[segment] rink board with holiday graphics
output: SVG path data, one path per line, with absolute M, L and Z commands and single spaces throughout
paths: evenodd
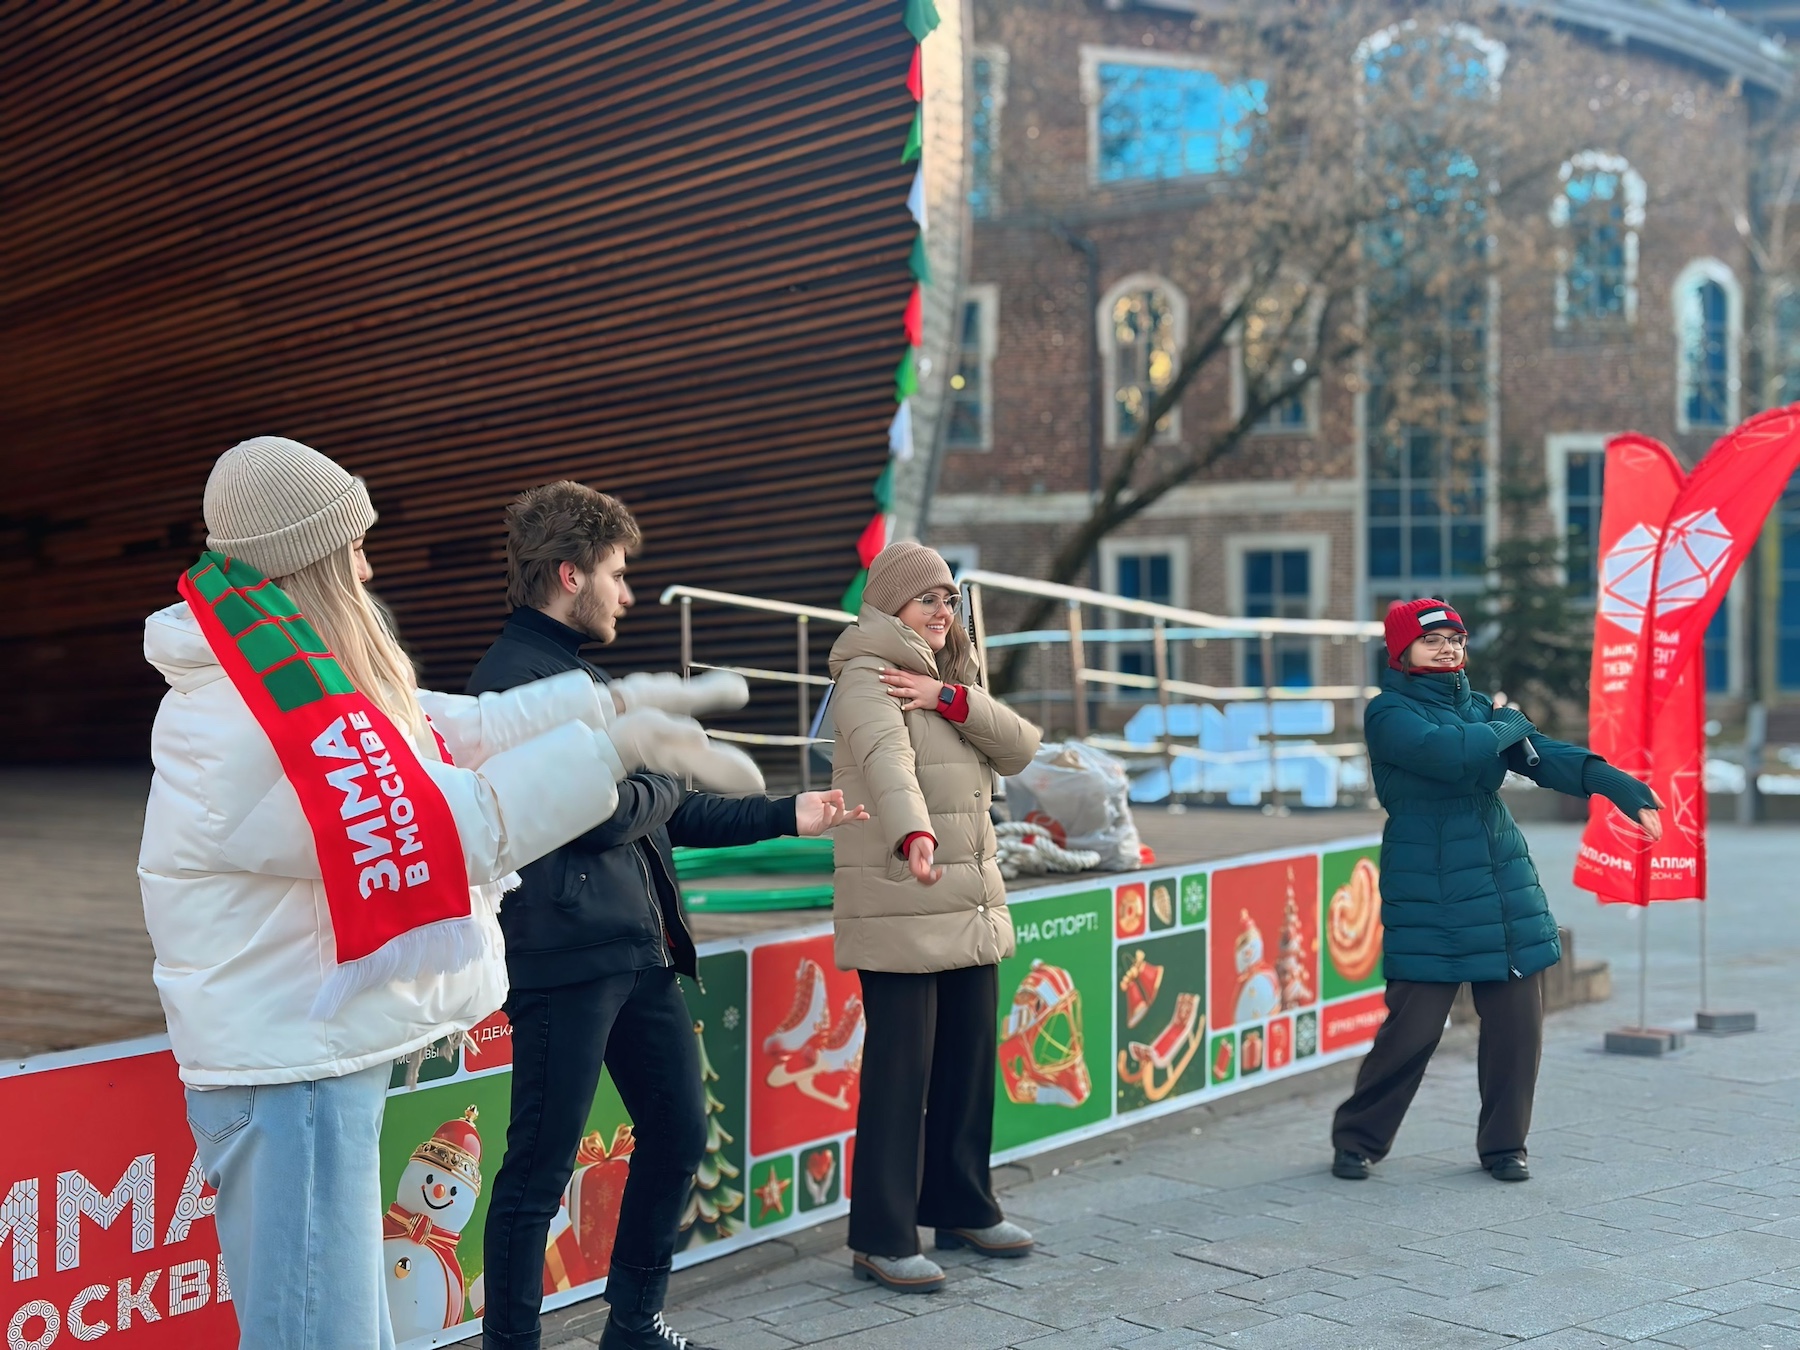
M 1357 840 L 1016 891 L 1010 898 L 1018 951 L 1001 966 L 994 1155 L 997 1161 L 1028 1155 L 1361 1053 L 1383 1018 L 1376 839 Z M 0 1312 L 9 1345 L 44 1350 L 122 1333 L 141 1346 L 235 1346 L 230 1296 L 167 1042 L 158 1039 L 29 1060 L 0 1079 L 0 1110 L 11 1143 L 0 1176 Z M 860 1073 L 867 1067 L 857 976 L 834 968 L 829 922 L 803 928 L 702 945 L 700 987 L 686 986 L 706 1079 L 708 1151 L 682 1220 L 677 1268 L 847 1213 Z M 481 1237 L 489 1191 L 504 1151 L 511 1059 L 510 1030 L 498 1015 L 474 1031 L 472 1046 L 426 1061 L 413 1088 L 397 1066 L 380 1144 L 386 1239 L 382 1263 L 401 1345 L 446 1346 L 473 1333 L 483 1294 Z M 630 1122 L 610 1081 L 602 1080 L 545 1256 L 547 1309 L 600 1293 L 633 1144 Z

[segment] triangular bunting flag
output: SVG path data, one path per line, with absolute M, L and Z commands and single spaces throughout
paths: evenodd
M 886 545 L 887 541 L 889 518 L 885 512 L 878 512 L 870 521 L 859 538 L 857 547 L 859 559 L 866 569 Z
M 922 109 L 915 111 L 915 116 L 910 125 L 902 155 L 902 163 L 909 163 L 919 158 L 922 147 Z
M 892 457 L 903 462 L 912 459 L 914 451 L 910 405 L 903 401 L 899 406 L 890 424 L 888 435 L 889 452 Z
M 922 234 L 916 237 L 909 259 L 909 270 L 916 280 L 923 284 L 930 284 L 931 276 L 924 236 Z
M 917 353 L 915 348 L 908 347 L 895 372 L 896 399 L 902 401 L 917 392 L 918 388 Z
M 921 42 L 939 25 L 940 17 L 932 0 L 906 0 L 904 19 L 905 26 L 917 41 Z
M 922 83 L 922 49 L 915 45 L 905 85 L 915 101 L 922 101 L 923 94 Z
M 851 614 L 856 614 L 860 611 L 863 594 L 867 580 L 867 569 L 858 572 L 840 599 L 840 609 Z
M 922 286 L 915 285 L 909 298 L 903 317 L 903 327 L 909 343 L 916 347 L 922 345 L 923 305 Z
M 876 481 L 873 490 L 873 497 L 884 512 L 892 508 L 892 494 L 894 474 L 894 463 L 890 460 Z
M 928 228 L 925 186 L 921 166 L 916 172 L 909 194 L 907 204 L 909 210 L 922 232 Z

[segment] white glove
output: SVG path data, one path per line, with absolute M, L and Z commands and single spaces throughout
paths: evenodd
M 624 712 L 646 709 L 659 709 L 676 715 L 697 716 L 707 713 L 743 708 L 749 697 L 748 685 L 741 676 L 730 672 L 710 671 L 686 681 L 672 673 L 635 673 L 613 682 L 611 688 Z
M 709 790 L 725 793 L 761 792 L 765 782 L 753 759 L 737 748 L 711 741 L 698 723 L 654 708 L 641 708 L 621 714 L 606 731 L 626 770 L 646 769 L 688 779 Z

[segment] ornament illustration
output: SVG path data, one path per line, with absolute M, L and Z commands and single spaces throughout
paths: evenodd
M 1157 882 L 1151 887 L 1150 906 L 1157 926 L 1164 928 L 1173 926 L 1175 917 L 1175 904 L 1169 883 L 1165 882 Z
M 1383 931 L 1380 913 L 1379 873 L 1372 859 L 1360 858 L 1354 865 L 1348 882 L 1336 890 L 1327 907 L 1327 944 L 1332 963 L 1339 975 L 1348 982 L 1357 983 L 1371 975 L 1381 956 Z
M 793 1184 L 791 1178 L 784 1176 L 778 1168 L 771 1164 L 762 1183 L 752 1191 L 759 1206 L 759 1218 L 784 1215 L 787 1207 L 787 1193 Z
M 1289 1019 L 1283 1018 L 1269 1024 L 1267 1038 L 1267 1065 L 1272 1070 L 1284 1067 L 1292 1061 L 1292 1025 Z
M 1141 1023 L 1158 995 L 1164 974 L 1164 967 L 1147 962 L 1145 951 L 1139 949 L 1119 986 L 1127 1000 L 1127 1028 L 1134 1029 Z
M 1306 939 L 1293 889 L 1293 874 L 1291 866 L 1288 870 L 1288 892 L 1284 909 L 1283 927 L 1279 944 L 1279 955 L 1273 970 L 1280 987 L 1280 1007 L 1283 1011 L 1312 1003 L 1316 996 L 1310 981 L 1310 963 Z
M 1281 1005 L 1281 988 L 1275 969 L 1267 959 L 1261 931 L 1246 908 L 1240 911 L 1240 930 L 1235 943 L 1235 960 L 1237 983 L 1233 1021 L 1239 1023 L 1258 1021 L 1278 1011 Z
M 482 1187 L 480 1135 L 475 1127 L 478 1110 L 471 1105 L 462 1117 L 447 1121 L 414 1150 L 397 1183 L 395 1200 L 383 1216 L 383 1269 L 394 1336 L 401 1342 L 455 1326 L 463 1320 L 465 1297 L 463 1275 L 456 1251 L 461 1233 L 473 1214 Z
M 851 995 L 833 1022 L 822 968 L 810 958 L 802 958 L 797 969 L 795 1002 L 786 1020 L 764 1040 L 764 1052 L 777 1057 L 765 1080 L 771 1088 L 794 1086 L 801 1094 L 841 1111 L 850 1112 L 849 1092 L 860 1072 L 866 1025 L 863 1006 L 859 996 Z
M 1116 929 L 1118 937 L 1125 938 L 1141 935 L 1145 931 L 1146 909 L 1145 886 L 1141 883 L 1132 883 L 1116 888 Z
M 838 1160 L 834 1149 L 828 1147 L 814 1150 L 803 1157 L 802 1170 L 802 1180 L 812 1207 L 819 1207 L 830 1203 L 835 1199 L 834 1186 L 837 1174 Z
M 1294 1040 L 1294 1053 L 1297 1058 L 1309 1057 L 1318 1051 L 1318 1025 L 1316 1012 L 1309 1011 L 1299 1014 L 1295 1021 Z
M 1015 992 L 998 1052 L 1003 1082 L 1009 1099 L 1015 1103 L 1078 1107 L 1087 1100 L 1093 1087 L 1083 1055 L 1081 996 L 1067 970 L 1035 959 Z
M 1168 1024 L 1152 1043 L 1131 1042 L 1118 1056 L 1118 1073 L 1124 1083 L 1137 1085 L 1150 1103 L 1163 1100 L 1174 1090 L 1203 1042 L 1205 1029 L 1200 996 L 1184 991 L 1178 995 Z

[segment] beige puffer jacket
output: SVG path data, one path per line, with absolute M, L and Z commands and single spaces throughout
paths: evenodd
M 1031 762 L 1040 742 L 1039 730 L 974 684 L 973 660 L 965 655 L 957 669 L 943 670 L 924 640 L 894 617 L 864 605 L 857 624 L 844 632 L 832 649 L 829 666 L 836 685 L 830 705 L 835 729 L 833 787 L 843 791 L 846 804 L 866 804 L 872 818 L 836 829 L 834 891 L 835 953 L 839 968 L 918 973 L 995 964 L 1015 949 L 990 815 L 993 772 L 1016 774 Z M 960 726 L 932 710 L 903 711 L 877 677 L 885 665 L 966 685 L 971 712 Z M 933 887 L 918 883 L 897 849 L 915 831 L 932 834 L 943 876 Z

